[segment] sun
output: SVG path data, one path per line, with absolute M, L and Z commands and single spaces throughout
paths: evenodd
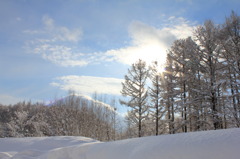
M 158 73 L 162 73 L 166 71 L 164 66 L 166 65 L 164 64 L 158 67 Z
M 157 62 L 158 64 L 158 72 L 164 72 L 164 67 L 166 59 L 166 51 L 163 46 L 162 48 L 160 45 L 146 45 L 139 49 L 139 52 L 135 53 L 135 60 L 141 59 L 141 60 L 145 61 L 147 65 L 152 65 L 153 62 Z
M 138 44 L 136 45 L 130 46 L 123 48 L 115 50 L 109 50 L 107 53 L 107 55 L 113 56 L 116 60 L 124 64 L 131 65 L 136 62 L 140 59 L 144 61 L 145 61 L 148 66 L 152 64 L 153 62 L 157 61 L 159 66 L 159 72 L 160 72 L 164 71 L 164 67 L 166 59 L 167 52 L 166 54 L 167 47 L 163 46 L 160 42 L 157 42 L 153 40 L 148 42 Z

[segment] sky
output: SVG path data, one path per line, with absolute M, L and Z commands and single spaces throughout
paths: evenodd
M 166 52 L 170 47 L 174 40 L 191 36 L 195 27 L 203 24 L 205 20 L 211 19 L 217 24 L 223 23 L 226 17 L 229 16 L 232 10 L 240 16 L 240 0 L 110 0 L 0 0 L 0 103 L 5 104 L 13 104 L 25 100 L 30 101 L 48 102 L 54 99 L 67 95 L 69 90 L 73 90 L 77 93 L 91 96 L 94 92 L 113 95 L 120 96 L 121 85 L 128 68 L 139 59 L 143 59 L 149 64 L 153 61 L 157 60 L 162 64 L 165 60 Z

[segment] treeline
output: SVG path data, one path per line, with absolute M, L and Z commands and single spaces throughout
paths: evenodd
M 198 26 L 194 31 L 192 37 L 176 40 L 168 51 L 166 60 L 165 71 L 159 73 L 158 63 L 154 62 L 149 68 L 144 61 L 140 60 L 133 64 L 129 70 L 122 85 L 122 95 L 128 97 L 127 100 L 122 100 L 121 103 L 131 108 L 127 115 L 128 127 L 128 136 L 130 137 L 162 134 L 167 133 L 171 134 L 181 132 L 199 131 L 217 129 L 223 129 L 235 127 L 240 127 L 240 93 L 239 95 L 240 82 L 240 18 L 236 13 L 232 12 L 232 14 L 227 18 L 223 24 L 214 24 L 212 20 L 207 20 L 202 26 Z
M 0 105 L 0 137 L 28 137 L 51 136 L 83 136 L 93 138 L 102 141 L 106 141 L 118 139 L 121 137 L 119 131 L 115 131 L 118 129 L 117 125 L 118 121 L 114 107 L 110 107 L 110 106 L 97 100 L 89 99 L 74 95 L 71 95 L 66 98 L 54 102 L 47 106 L 43 104 L 39 103 L 34 104 L 30 102 L 21 102 L 11 106 L 6 106 Z

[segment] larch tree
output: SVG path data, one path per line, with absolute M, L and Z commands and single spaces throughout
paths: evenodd
M 142 127 L 143 120 L 147 118 L 148 114 L 147 97 L 148 95 L 146 87 L 146 81 L 148 76 L 148 72 L 149 72 L 145 62 L 139 59 L 136 63 L 132 64 L 131 68 L 129 70 L 128 68 L 128 73 L 129 74 L 125 75 L 125 80 L 122 84 L 122 88 L 121 93 L 124 97 L 128 97 L 128 100 L 124 101 L 125 100 L 120 100 L 120 103 L 127 106 L 131 108 L 131 111 L 128 113 L 131 113 L 132 120 L 138 125 L 138 135 L 139 137 L 143 136 Z
M 220 79 L 219 81 L 218 74 L 222 72 L 220 72 L 222 67 L 220 58 L 221 48 L 218 41 L 219 27 L 215 25 L 212 21 L 209 20 L 204 23 L 204 25 L 197 28 L 194 34 L 196 39 L 199 44 L 199 52 L 201 57 L 201 61 L 203 64 L 206 70 L 204 74 L 208 88 L 205 90 L 208 91 L 209 96 L 206 98 L 209 98 L 209 104 L 211 111 L 211 115 L 214 129 L 220 129 L 222 125 L 221 120 L 221 116 L 219 115 L 220 111 L 219 100 L 218 102 L 219 97 L 218 96 L 217 89 Z
M 225 62 L 228 67 L 227 71 L 228 78 L 227 82 L 230 88 L 231 92 L 231 98 L 233 109 L 229 108 L 228 108 L 234 119 L 237 127 L 240 127 L 240 104 L 239 85 L 240 63 L 240 16 L 239 16 L 234 12 L 232 12 L 230 16 L 231 17 L 226 18 L 226 20 L 221 29 L 221 33 L 220 37 L 221 45 L 222 46 L 224 51 L 222 51 L 223 58 L 227 61 Z
M 175 118 L 175 113 L 174 98 L 176 94 L 175 86 L 176 87 L 174 70 L 173 65 L 173 61 L 170 55 L 170 51 L 167 56 L 166 63 L 165 72 L 163 73 L 164 79 L 164 87 L 165 91 L 163 93 L 163 101 L 166 106 L 166 113 L 167 117 L 166 117 L 168 122 L 169 134 L 175 134 L 175 122 L 174 124 Z
M 154 111 L 151 111 L 153 117 L 155 122 L 155 134 L 156 136 L 159 135 L 159 125 L 160 120 L 164 115 L 166 110 L 163 104 L 163 99 L 162 95 L 163 89 L 163 77 L 162 72 L 159 72 L 159 65 L 156 60 L 150 67 L 149 72 L 150 70 L 149 77 L 151 81 L 151 86 L 149 87 L 149 91 L 150 103 L 151 101 L 150 108 Z
M 202 85 L 200 72 L 201 66 L 198 54 L 199 53 L 197 45 L 192 39 L 193 38 L 189 37 L 185 39 L 176 40 L 173 44 L 170 50 L 169 55 L 172 60 L 173 70 L 175 77 L 174 83 L 176 83 L 175 88 L 176 89 L 175 102 L 177 106 L 177 110 L 181 115 L 182 121 L 181 119 L 182 131 L 185 132 L 194 130 L 199 129 L 200 113 L 201 98 L 201 94 L 198 92 L 201 92 L 201 85 Z
M 187 71 L 188 71 L 187 64 L 188 63 L 187 58 L 188 54 L 186 44 L 186 40 L 184 39 L 180 39 L 182 40 L 177 40 L 174 42 L 172 46 L 169 54 L 172 59 L 174 67 L 175 76 L 176 80 L 175 81 L 177 90 L 176 97 L 177 105 L 180 105 L 179 111 L 180 111 L 182 118 L 182 130 L 183 132 L 187 132 L 187 125 L 188 121 L 187 116 L 188 112 L 187 111 L 187 97 L 188 93 L 187 86 L 187 78 L 188 80 Z

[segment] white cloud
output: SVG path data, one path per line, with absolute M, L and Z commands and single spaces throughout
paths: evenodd
M 51 83 L 51 85 L 67 91 L 69 90 L 73 90 L 81 94 L 86 94 L 90 95 L 94 93 L 94 92 L 106 94 L 111 94 L 120 95 L 121 85 L 122 79 L 113 78 L 99 77 L 85 76 L 81 76 L 69 75 L 71 76 L 67 76 L 57 77 L 55 81 Z
M 82 30 L 79 28 L 77 28 L 71 29 L 64 26 L 59 26 L 55 25 L 54 20 L 48 16 L 46 15 L 42 17 L 42 22 L 44 26 L 45 27 L 38 30 L 27 30 L 23 31 L 23 32 L 28 34 L 44 36 L 46 38 L 40 39 L 41 38 L 37 38 L 33 41 L 44 42 L 75 42 L 75 43 L 80 41 L 83 34 Z
M 73 48 L 68 46 L 76 43 L 81 40 L 82 34 L 82 33 L 81 29 L 70 29 L 66 27 L 62 26 L 57 26 L 54 24 L 54 20 L 48 16 L 43 16 L 42 20 L 44 27 L 43 29 L 37 30 L 26 30 L 23 32 L 35 36 L 35 39 L 27 42 L 25 47 L 28 51 L 29 52 L 39 54 L 43 59 L 48 60 L 58 65 L 65 66 L 83 66 L 87 65 L 89 60 L 82 56 L 83 54 L 76 52 Z
M 43 45 L 41 45 L 34 49 L 34 53 L 37 53 L 42 55 L 42 59 L 43 58 L 52 62 L 59 65 L 66 66 L 84 66 L 88 64 L 89 63 L 85 60 L 81 60 L 82 54 L 77 54 L 73 53 L 72 49 L 69 47 L 59 45 L 55 45 L 45 44 Z
M 73 42 L 77 42 L 81 40 L 82 34 L 82 30 L 80 29 L 70 29 L 66 27 L 62 26 L 57 26 L 54 24 L 54 20 L 48 16 L 44 15 L 42 20 L 45 27 L 45 33 L 51 36 L 53 42 L 54 41 L 60 41 Z
M 169 17 L 169 21 L 173 23 L 163 28 L 156 28 L 148 25 L 141 22 L 136 21 L 131 24 L 129 28 L 129 33 L 132 40 L 130 45 L 119 49 L 115 49 L 107 51 L 106 54 L 115 58 L 119 62 L 127 64 L 131 64 L 135 62 L 139 59 L 143 59 L 148 63 L 150 63 L 157 60 L 161 63 L 165 62 L 166 50 L 169 49 L 174 40 L 181 38 L 185 38 L 191 36 L 193 27 L 183 18 Z
M 44 29 L 40 30 L 31 30 L 25 31 L 25 33 L 32 34 L 38 34 L 46 38 L 39 38 L 29 41 L 27 45 L 30 51 L 39 54 L 44 59 L 65 67 L 72 66 L 85 66 L 94 63 L 104 62 L 115 61 L 126 64 L 131 64 L 135 62 L 139 59 L 145 60 L 148 64 L 154 61 L 157 61 L 161 64 L 165 62 L 166 52 L 170 47 L 174 40 L 181 38 L 186 38 L 192 34 L 193 24 L 185 19 L 181 17 L 177 17 L 173 16 L 166 18 L 164 27 L 159 28 L 151 26 L 142 22 L 136 21 L 132 22 L 129 27 L 129 35 L 131 39 L 130 43 L 126 46 L 116 49 L 110 49 L 104 52 L 82 53 L 77 47 L 77 42 L 81 40 L 82 35 L 82 31 L 79 29 L 70 29 L 66 27 L 60 26 L 56 26 L 53 19 L 45 15 L 42 20 L 44 25 Z

